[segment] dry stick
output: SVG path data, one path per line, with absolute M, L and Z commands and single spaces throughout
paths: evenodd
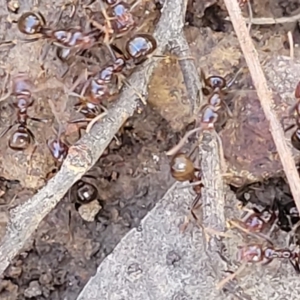
M 10 211 L 10 221 L 5 235 L 0 246 L 0 275 L 2 275 L 12 259 L 25 245 L 37 228 L 39 224 L 46 216 L 59 202 L 73 184 L 78 180 L 94 165 L 127 118 L 133 115 L 140 101 L 133 97 L 131 89 L 125 89 L 121 94 L 118 101 L 116 102 L 102 122 L 95 124 L 90 133 L 86 135 L 73 146 L 70 148 L 69 153 L 60 170 L 47 184 L 47 185 L 25 203 Z M 182 0 L 166 0 L 163 8 L 161 17 L 157 25 L 154 35 L 158 44 L 157 54 L 162 55 L 166 49 L 168 41 L 179 35 L 184 25 L 184 17 L 186 7 Z M 151 57 L 142 68 L 133 74 L 129 80 L 130 84 L 142 94 L 146 93 L 149 80 L 154 68 L 158 63 L 157 59 Z
M 270 25 L 279 24 L 290 23 L 294 23 L 300 20 L 300 13 L 293 16 L 277 18 L 251 18 L 253 19 L 248 18 L 244 18 L 244 20 L 247 24 L 251 23 L 253 25 Z M 231 18 L 226 17 L 225 20 L 230 21 L 231 21 Z
M 285 172 L 297 209 L 300 210 L 300 179 L 290 150 L 286 142 L 283 130 L 275 114 L 271 108 L 274 104 L 271 92 L 268 87 L 265 77 L 260 64 L 257 52 L 248 33 L 246 25 L 241 13 L 237 0 L 224 0 L 226 6 L 239 41 L 249 69 L 250 73 L 264 112 L 270 124 L 270 130 Z
M 221 273 L 224 268 L 224 264 L 221 260 L 219 254 L 221 250 L 221 243 L 220 236 L 224 237 L 224 233 L 226 225 L 224 208 L 225 204 L 224 195 L 224 187 L 221 169 L 221 157 L 219 140 L 216 135 L 209 131 L 204 130 L 201 135 L 202 139 L 199 143 L 200 167 L 202 174 L 202 182 L 204 186 L 202 190 L 201 203 L 202 214 L 199 219 L 201 220 L 201 227 L 204 228 L 203 237 L 205 239 L 209 234 L 212 238 L 204 241 L 204 248 L 210 262 L 210 266 L 215 274 L 217 278 L 223 277 Z M 199 111 L 204 102 L 201 89 L 201 82 L 195 66 L 193 60 L 185 61 L 183 60 L 179 62 L 187 89 L 188 96 L 191 102 L 191 106 L 196 118 L 199 118 Z M 188 45 L 183 33 L 171 42 L 173 50 L 179 56 L 190 56 Z M 199 127 L 186 134 L 191 135 L 191 132 L 199 131 Z M 171 149 L 168 154 L 176 152 Z
M 199 75 L 193 60 L 185 59 L 183 57 L 191 57 L 189 46 L 183 34 L 183 33 L 173 41 L 172 44 L 173 51 L 176 55 L 178 57 L 183 59 L 179 59 L 179 64 L 181 68 L 184 80 L 186 87 L 191 109 L 192 109 L 191 113 L 196 116 L 197 116 L 201 107 L 204 103 L 203 94 L 201 91 L 201 83 L 199 79 Z

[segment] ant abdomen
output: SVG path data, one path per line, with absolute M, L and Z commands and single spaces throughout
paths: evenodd
M 173 158 L 170 165 L 171 169 L 171 173 L 172 177 L 178 181 L 192 181 L 195 177 L 195 170 L 194 165 L 190 158 L 186 156 L 186 155 L 182 153 L 177 153 Z
M 23 14 L 22 14 L 17 23 L 18 30 L 22 33 L 28 35 L 32 35 L 36 34 L 41 33 L 43 28 L 46 24 L 46 22 L 42 14 L 38 12 L 37 13 L 31 12 L 27 12 Z
M 32 137 L 27 128 L 23 126 L 19 126 L 19 127 L 11 136 L 8 143 L 9 147 L 13 150 L 18 151 L 23 151 L 28 148 L 32 141 Z
M 136 60 L 139 59 L 145 59 L 147 55 L 150 55 L 157 47 L 157 43 L 153 36 L 148 34 L 137 34 L 129 40 L 126 44 L 125 50 L 130 57 Z

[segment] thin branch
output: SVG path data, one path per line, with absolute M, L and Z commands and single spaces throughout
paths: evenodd
M 183 31 L 182 34 L 175 39 L 171 44 L 172 44 L 171 48 L 173 48 L 173 52 L 180 58 L 179 63 L 183 76 L 186 87 L 191 109 L 191 113 L 194 115 L 198 115 L 199 109 L 204 103 L 203 96 L 201 88 L 201 83 L 199 79 L 199 75 L 196 67 L 192 59 L 184 59 L 184 57 L 191 57 L 190 49 L 185 37 L 184 36 Z
M 199 144 L 198 158 L 200 157 L 199 161 L 199 166 L 202 172 L 202 182 L 204 186 L 201 193 L 201 208 L 199 213 L 194 211 L 199 218 L 201 227 L 204 229 L 203 238 L 206 238 L 208 234 L 211 236 L 208 240 L 204 240 L 204 248 L 210 262 L 210 267 L 218 280 L 224 267 L 219 255 L 222 246 L 222 242 L 219 238 L 224 235 L 225 225 L 226 227 L 224 206 L 225 208 L 224 185 L 222 175 L 222 161 L 224 160 L 221 140 L 215 132 L 202 130 L 202 128 L 195 128 L 186 134 L 179 144 L 169 151 L 167 155 L 173 155 L 184 143 L 191 134 L 202 131 L 198 140 Z M 188 96 L 190 100 L 196 119 L 199 119 L 199 112 L 205 101 L 201 88 L 201 81 L 193 60 L 180 60 L 179 62 L 187 89 Z M 175 53 L 179 56 L 190 56 L 189 47 L 183 32 L 171 43 Z
M 226 6 L 245 58 L 263 110 L 267 119 L 270 124 L 270 130 L 280 158 L 296 205 L 300 212 L 300 180 L 291 151 L 288 146 L 285 139 L 284 132 L 272 108 L 273 104 L 272 94 L 269 88 L 261 66 L 259 62 L 258 54 L 249 35 L 247 28 L 237 1 L 235 0 L 224 0 Z
M 10 218 L 5 235 L 0 246 L 0 276 L 8 266 L 10 262 L 19 252 L 37 228 L 40 223 L 46 216 L 58 203 L 76 181 L 78 180 L 94 165 L 127 118 L 133 115 L 138 105 L 139 100 L 132 96 L 132 90 L 127 87 L 121 94 L 119 99 L 110 110 L 107 116 L 93 127 L 90 133 L 86 135 L 73 146 L 70 148 L 69 153 L 60 170 L 55 177 L 51 179 L 43 189 L 25 203 L 10 211 Z M 186 1 L 178 0 L 166 0 L 162 12 L 161 18 L 157 25 L 154 35 L 158 44 L 158 48 L 155 54 L 162 55 L 166 49 L 168 41 L 179 35 L 184 25 L 184 20 L 186 5 Z M 150 59 L 138 71 L 133 74 L 129 80 L 131 86 L 142 94 L 147 93 L 147 86 L 154 68 L 160 62 L 154 58 Z
M 271 25 L 289 23 L 294 23 L 300 20 L 300 13 L 296 14 L 295 16 L 276 18 L 244 18 L 244 20 L 247 24 L 258 25 Z M 232 18 L 230 17 L 226 17 L 225 20 L 228 21 L 233 21 L 231 20 Z

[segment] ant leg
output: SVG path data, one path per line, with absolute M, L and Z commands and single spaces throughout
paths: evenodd
M 166 153 L 167 156 L 171 156 L 176 154 L 184 145 L 185 143 L 188 139 L 191 136 L 195 133 L 199 131 L 202 131 L 202 127 L 198 127 L 186 132 L 186 133 L 183 137 L 179 142 L 179 143 L 172 148 L 168 151 Z
M 289 125 L 289 126 L 285 128 L 283 127 L 284 132 L 286 132 L 290 130 L 296 126 L 296 124 L 291 124 L 293 125 Z
M 41 68 L 43 70 L 43 74 L 45 71 L 44 64 L 46 57 L 48 54 L 50 50 L 51 46 L 52 45 L 48 43 L 42 47 L 39 59 L 39 63 Z
M 11 92 L 8 93 L 1 98 L 0 97 L 0 102 L 4 101 L 5 100 L 11 96 Z
M 1 95 L 2 97 L 3 93 L 7 86 L 8 82 L 10 78 L 10 71 L 11 71 L 9 67 L 8 70 L 8 71 L 5 77 L 5 79 L 3 85 L 3 90 L 1 90 Z M 0 97 L 0 102 L 5 100 L 11 95 L 12 91 L 10 90 L 8 93 L 1 98 Z
M 17 41 L 13 40 L 9 40 L 11 41 L 6 41 L 0 42 L 0 48 L 9 46 L 12 47 L 16 46 L 17 45 Z
M 195 57 L 191 56 L 185 56 L 179 57 L 176 55 L 170 54 L 172 55 L 153 55 L 152 57 L 163 59 L 167 60 L 174 59 L 178 61 L 187 60 L 195 60 Z
M 136 0 L 131 3 L 128 4 L 131 6 L 129 11 L 131 12 L 131 11 L 135 9 L 135 7 L 141 3 L 143 1 L 141 0 Z
M 199 220 L 194 211 L 198 208 L 202 206 L 202 203 L 200 202 L 201 194 L 198 194 L 193 201 L 190 211 L 190 214 L 186 216 L 184 221 L 180 226 L 180 231 L 183 232 L 187 229 L 187 227 L 191 222 L 192 220 L 196 220 L 197 224 L 199 222 L 198 226 L 201 227 L 203 227 L 202 226 Z
M 243 262 L 235 272 L 229 275 L 219 282 L 216 287 L 218 290 L 222 289 L 227 283 L 231 281 L 244 270 L 247 264 L 248 263 Z
M 76 119 L 68 122 L 68 123 L 73 124 L 85 122 L 89 122 L 93 120 L 90 118 L 82 118 L 80 119 Z
M 49 120 L 47 119 L 43 119 L 32 117 L 27 117 L 30 119 L 34 121 L 44 123 L 48 123 Z
M 35 143 L 35 137 L 32 131 L 28 128 L 27 127 L 27 131 L 29 135 L 32 142 L 33 143 Z
M 289 259 L 289 261 L 293 267 L 297 274 L 300 274 L 300 269 L 298 260 L 297 258 L 295 259 Z
M 237 79 L 237 78 L 243 70 L 243 68 L 240 68 L 237 72 L 231 80 L 230 78 L 230 80 L 226 85 L 227 90 L 229 88 L 234 84 Z
M 40 40 L 40 37 L 36 37 L 38 38 L 24 39 L 20 39 L 21 42 L 28 43 L 35 42 Z
M 144 105 L 146 106 L 147 104 L 145 97 L 142 96 L 129 82 L 125 79 L 122 80 L 127 87 L 131 88 L 134 92 L 139 98 Z
M 201 199 L 201 194 L 198 194 L 194 200 L 193 200 L 191 208 L 191 214 L 195 220 L 199 221 L 198 217 L 196 216 L 195 211 L 196 210 L 202 207 L 202 202 L 200 201 Z
M 86 132 L 89 133 L 92 128 L 96 122 L 97 122 L 103 118 L 103 117 L 107 115 L 107 110 L 97 116 L 91 120 L 91 121 L 88 125 L 86 129 Z
M 27 161 L 29 165 L 29 170 L 31 171 L 33 170 L 32 163 L 33 156 L 37 148 L 37 145 L 35 145 L 34 144 L 33 149 L 31 152 Z M 30 171 L 28 175 L 31 176 L 31 172 Z M 28 172 L 28 169 L 27 170 Z
M 223 104 L 225 108 L 229 118 L 233 118 L 233 114 L 227 103 L 224 101 L 223 100 Z
M 89 22 L 94 26 L 101 31 L 105 33 L 104 39 L 103 40 L 104 44 L 108 44 L 111 42 L 110 39 L 110 34 L 111 36 L 114 32 L 113 28 L 112 30 L 112 25 L 110 21 L 115 19 L 116 18 L 109 17 L 103 4 L 102 1 L 99 1 L 101 12 L 103 16 L 107 23 L 106 25 L 102 25 L 96 21 L 91 18 L 88 19 Z M 87 8 L 87 6 L 84 7 Z
M 15 125 L 17 124 L 13 124 L 9 125 L 0 135 L 0 139 L 1 138 Z
M 89 85 L 87 84 L 89 83 L 88 76 L 94 74 L 92 73 L 87 71 L 87 68 L 85 71 L 80 74 L 73 84 L 70 89 L 65 88 L 65 92 L 69 95 L 71 95 L 71 94 L 79 85 L 85 81 L 86 81 L 85 85 Z M 77 97 L 78 94 L 77 93 L 75 97 Z

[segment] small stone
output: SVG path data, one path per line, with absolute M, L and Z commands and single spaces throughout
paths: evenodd
M 18 11 L 20 7 L 19 1 L 17 0 L 11 0 L 7 2 L 7 7 L 10 12 L 14 13 L 18 13 Z
M 8 277 L 15 278 L 17 278 L 21 276 L 22 272 L 22 267 L 18 266 L 20 267 L 11 266 L 8 270 Z
M 24 296 L 28 298 L 33 298 L 42 295 L 42 291 L 40 285 L 38 281 L 32 281 L 29 283 L 29 287 L 24 291 Z
M 79 207 L 78 212 L 82 218 L 83 219 L 88 222 L 93 222 L 95 219 L 95 217 L 102 207 L 101 206 L 97 200 L 95 200 L 89 203 L 85 204 L 84 204 Z
M 46 274 L 42 274 L 39 279 L 40 284 L 44 286 L 50 284 L 52 281 L 53 279 L 53 275 L 52 277 L 51 273 L 44 273 Z

